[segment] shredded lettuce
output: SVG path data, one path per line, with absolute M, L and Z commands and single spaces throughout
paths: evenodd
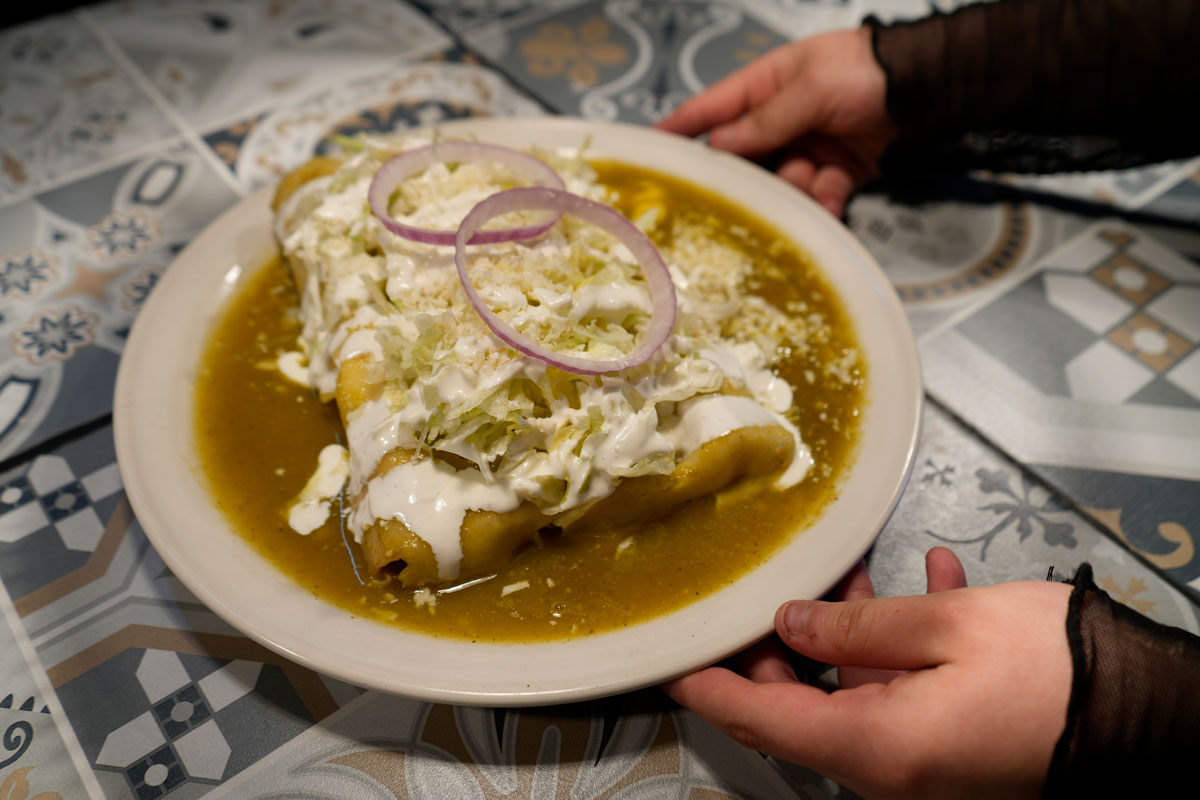
M 686 398 L 723 390 L 728 376 L 704 352 L 736 342 L 761 348 L 766 362 L 801 339 L 794 317 L 741 290 L 750 274 L 738 252 L 674 229 L 670 209 L 656 212 L 656 224 L 669 231 L 672 250 L 663 249 L 682 296 L 676 331 L 656 357 L 618 376 L 580 376 L 523 357 L 498 341 L 464 300 L 448 249 L 417 244 L 392 235 L 375 219 L 364 199 L 367 185 L 380 164 L 399 150 L 429 141 L 367 135 L 337 142 L 349 156 L 330 179 L 321 207 L 309 214 L 305 229 L 288 246 L 290 255 L 320 266 L 321 286 L 309 297 L 303 348 L 312 360 L 336 357 L 323 349 L 330 326 L 367 306 L 381 316 L 372 324 L 384 357 L 370 369 L 391 411 L 401 413 L 423 451 L 444 453 L 455 464 L 474 463 L 489 478 L 519 474 L 544 509 L 579 501 L 593 485 L 600 488 L 615 478 L 671 473 L 677 455 L 659 451 L 595 469 L 594 453 L 611 445 L 609 420 L 633 414 L 665 415 Z M 609 359 L 632 349 L 650 318 L 650 297 L 642 271 L 625 246 L 599 228 L 568 216 L 538 240 L 474 249 L 468 258 L 472 279 L 491 309 L 522 333 L 559 352 Z M 394 214 L 419 227 L 441 227 L 482 198 L 518 183 L 506 169 L 487 162 L 438 163 L 399 186 Z M 584 157 L 589 141 L 575 152 L 533 151 L 578 190 L 598 199 L 607 196 Z M 743 330 L 738 324 L 747 317 L 754 323 Z
M 655 474 L 670 474 L 676 466 L 675 457 L 671 454 L 662 453 L 652 455 L 646 458 L 636 461 L 628 467 L 613 466 L 608 469 L 614 475 L 621 477 L 637 477 Z

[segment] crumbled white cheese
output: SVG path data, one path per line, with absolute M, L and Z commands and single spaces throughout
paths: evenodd
M 672 337 L 650 360 L 615 379 L 565 374 L 512 349 L 495 337 L 467 302 L 455 267 L 453 247 L 420 244 L 388 232 L 365 202 L 371 178 L 382 161 L 398 150 L 428 143 L 418 137 L 365 137 L 363 149 L 295 203 L 288 202 L 279 233 L 287 258 L 304 265 L 301 344 L 309 384 L 326 398 L 334 393 L 339 367 L 350 358 L 369 358 L 385 390 L 348 416 L 350 493 L 362 496 L 347 524 L 356 539 L 375 518 L 399 519 L 434 548 L 442 578 L 455 576 L 461 552 L 457 529 L 466 510 L 505 510 L 529 500 L 550 516 L 607 496 L 624 477 L 668 472 L 700 442 L 681 443 L 663 435 L 661 409 L 732 386 L 772 421 L 780 421 L 792 402 L 791 388 L 772 371 L 782 352 L 803 352 L 821 316 L 788 314 L 747 291 L 755 265 L 744 252 L 709 235 L 698 225 L 676 225 L 661 253 L 677 287 L 678 315 Z M 562 353 L 608 359 L 633 349 L 653 307 L 645 279 L 627 247 L 596 227 L 567 217 L 537 240 L 473 248 L 466 263 L 470 279 L 492 310 L 523 334 Z M 506 168 L 483 161 L 434 166 L 405 181 L 391 200 L 391 216 L 413 227 L 452 231 L 475 203 L 513 183 Z M 574 193 L 604 201 L 607 191 L 576 153 L 537 153 L 550 162 Z M 424 456 L 371 479 L 380 459 L 395 447 L 457 456 L 472 465 L 458 470 Z M 666 209 L 651 202 L 634 215 L 643 226 L 659 225 Z M 797 435 L 797 455 L 787 480 L 801 478 L 812 462 Z M 290 356 L 285 368 L 293 372 L 303 361 Z M 492 224 L 514 224 L 509 216 Z

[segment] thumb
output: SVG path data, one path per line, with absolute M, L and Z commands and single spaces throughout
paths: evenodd
M 839 602 L 795 601 L 784 604 L 776 614 L 776 630 L 785 644 L 805 656 L 828 664 L 906 670 L 919 669 L 945 663 L 951 659 L 953 645 L 967 618 L 959 601 L 963 590 L 927 595 Z

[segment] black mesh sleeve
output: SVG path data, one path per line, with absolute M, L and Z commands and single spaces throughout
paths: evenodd
M 1040 172 L 1125 167 L 1200 153 L 1200 3 L 1194 0 L 1001 0 L 966 6 L 950 14 L 938 13 L 918 21 L 884 25 L 870 18 L 876 56 L 888 77 L 888 111 L 902 133 L 883 159 L 884 171 L 909 167 L 984 168 L 1000 171 Z
M 1200 638 L 1180 629 L 1161 625 L 1114 601 L 1094 583 L 1090 566 L 1084 564 L 1077 573 L 1068 609 L 1067 635 L 1075 667 L 1065 729 L 1055 749 L 1042 796 L 1049 798 L 1174 796 L 1178 788 L 1193 781 L 1195 750 L 1200 742 Z

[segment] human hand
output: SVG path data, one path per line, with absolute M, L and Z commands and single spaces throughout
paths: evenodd
M 1056 743 L 1064 728 L 1073 668 L 1064 625 L 1071 585 L 1042 581 L 1013 582 L 967 589 L 961 565 L 950 550 L 935 547 L 926 556 L 929 594 L 876 600 L 864 566 L 857 567 L 834 592 L 842 602 L 794 601 L 783 605 L 776 614 L 776 631 L 783 644 L 808 657 L 839 666 L 839 689 L 830 693 L 798 681 L 778 645 L 770 639 L 745 653 L 733 669 L 710 667 L 663 685 L 671 697 L 747 747 L 811 768 L 868 798 L 1005 797 L 1038 796 Z
M 777 154 L 777 174 L 812 196 L 837 217 L 841 217 L 850 193 L 877 175 L 879 158 L 898 133 L 886 111 L 886 76 L 874 56 L 868 27 L 818 34 L 776 48 L 682 104 L 676 111 L 656 124 L 657 128 L 691 137 L 708 131 L 710 146 L 751 158 Z

